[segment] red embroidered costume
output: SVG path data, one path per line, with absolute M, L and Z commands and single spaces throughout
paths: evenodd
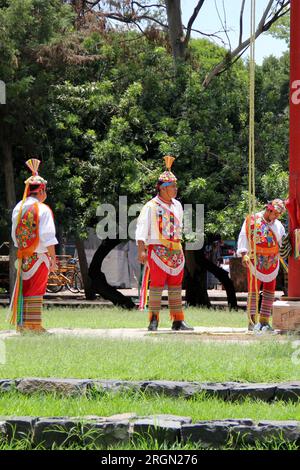
M 17 256 L 18 260 L 18 272 L 13 296 L 11 306 L 12 312 L 11 323 L 15 324 L 18 330 L 28 330 L 43 331 L 41 319 L 42 302 L 46 289 L 50 264 L 50 257 L 48 251 L 48 247 L 58 244 L 55 234 L 55 228 L 52 211 L 48 206 L 40 202 L 30 188 L 37 190 L 45 190 L 47 181 L 37 174 L 38 168 L 40 161 L 33 159 L 26 162 L 34 174 L 26 182 L 23 200 L 19 202 L 13 210 L 12 219 L 12 238 L 16 247 L 18 248 Z

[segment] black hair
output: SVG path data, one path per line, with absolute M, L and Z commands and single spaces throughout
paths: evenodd
M 28 194 L 37 194 L 39 191 L 41 184 L 30 184 L 29 186 L 29 190 Z

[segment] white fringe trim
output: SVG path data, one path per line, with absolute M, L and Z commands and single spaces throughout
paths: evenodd
M 278 259 L 278 263 L 277 266 L 273 272 L 269 274 L 264 274 L 259 271 L 253 266 L 252 262 L 250 262 L 250 269 L 252 274 L 259 280 L 263 282 L 270 282 L 274 280 L 277 276 L 279 271 L 280 263 Z
M 164 264 L 162 260 L 157 256 L 153 250 L 152 250 L 151 254 L 151 258 L 154 260 L 155 264 L 165 272 L 170 275 L 175 276 L 179 274 L 184 268 L 184 258 L 182 264 L 180 265 L 176 268 L 172 268 Z
M 50 269 L 50 262 L 48 256 L 44 253 L 38 253 L 38 258 L 36 262 L 30 270 L 26 272 L 22 271 L 22 280 L 28 280 L 32 277 L 33 277 L 43 262 L 45 263 L 48 269 Z

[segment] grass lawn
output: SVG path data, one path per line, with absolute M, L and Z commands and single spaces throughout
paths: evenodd
M 201 420 L 249 418 L 255 421 L 264 420 L 300 420 L 300 403 L 287 403 L 279 401 L 275 403 L 268 404 L 264 402 L 247 399 L 245 401 L 232 403 L 201 395 L 188 400 L 182 398 L 174 399 L 169 397 L 153 396 L 141 393 L 103 394 L 89 398 L 84 396 L 63 398 L 57 397 L 52 394 L 35 394 L 31 396 L 22 396 L 16 393 L 8 393 L 0 397 L 0 415 L 5 416 L 15 415 L 24 416 L 71 416 L 82 417 L 90 415 L 107 416 L 127 412 L 134 413 L 139 416 L 146 416 L 158 414 L 174 414 L 192 417 L 194 423 Z M 141 449 L 145 450 L 170 449 L 201 449 L 201 445 L 193 443 L 169 445 L 161 444 L 150 438 L 139 438 L 133 443 L 114 445 L 110 449 L 119 450 L 132 450 Z M 246 445 L 245 449 L 298 449 L 295 443 L 286 443 L 275 438 L 266 443 L 258 443 L 252 447 Z M 0 440 L 0 450 L 11 449 L 32 449 L 31 441 L 25 440 L 9 443 Z M 77 444 L 72 446 L 74 450 L 99 448 L 92 445 L 86 446 Z M 227 448 L 231 448 L 229 443 Z
M 291 361 L 294 350 L 292 342 L 295 338 L 279 341 L 277 337 L 265 337 L 253 342 L 227 343 L 220 341 L 204 341 L 198 336 L 183 337 L 179 335 L 151 336 L 138 339 L 121 339 L 69 336 L 41 336 L 27 335 L 5 339 L 6 362 L 0 365 L 0 378 L 42 377 L 118 379 L 131 380 L 175 380 L 219 382 L 224 381 L 259 382 L 275 382 L 300 380 L 300 366 Z M 150 395 L 130 392 L 114 395 L 104 394 L 87 397 L 66 398 L 53 395 L 37 394 L 28 397 L 17 393 L 0 393 L 0 415 L 73 416 L 97 415 L 102 416 L 131 412 L 138 415 L 171 414 L 190 416 L 195 421 L 207 419 L 238 418 L 250 418 L 254 420 L 300 420 L 300 403 L 275 402 L 270 404 L 251 400 L 235 403 L 210 398 L 200 395 L 190 400 Z M 146 328 L 148 323 L 147 314 L 136 311 L 132 312 L 114 308 L 102 308 L 54 309 L 44 310 L 43 320 L 45 328 Z M 191 308 L 186 310 L 186 319 L 192 326 L 213 326 L 244 327 L 248 324 L 245 312 L 232 312 Z M 139 444 L 116 447 L 122 449 L 158 449 L 158 443 L 143 442 Z M 30 443 L 5 444 L 0 442 L 0 449 L 16 448 L 30 448 Z M 0 309 L 0 330 L 7 330 L 10 326 L 4 321 L 8 309 Z M 161 314 L 161 326 L 169 328 L 171 324 L 166 309 Z M 198 449 L 195 445 L 179 445 L 173 449 Z M 275 442 L 268 448 L 279 448 L 284 444 Z
M 184 339 L 178 335 L 159 336 L 136 340 L 124 339 L 107 339 L 91 337 L 51 336 L 37 337 L 31 335 L 20 337 L 13 337 L 5 339 L 6 355 L 6 362 L 0 366 L 0 378 L 39 377 L 57 377 L 119 379 L 133 380 L 156 379 L 196 381 L 223 381 L 266 382 L 296 380 L 300 378 L 300 365 L 293 364 L 292 357 L 294 350 L 290 341 L 280 342 L 275 337 L 247 343 L 204 342 L 195 336 Z
M 276 337 L 260 338 L 262 340 L 246 343 L 203 342 L 199 336 L 183 337 L 172 335 L 149 337 L 137 340 L 63 336 L 41 336 L 27 335 L 22 337 L 14 337 L 5 339 L 6 357 L 6 364 L 0 364 L 0 378 L 38 377 L 60 377 L 140 380 L 147 379 L 157 379 L 199 381 L 229 381 L 262 382 L 297 380 L 300 376 L 300 365 L 296 365 L 292 362 L 293 346 L 290 341 L 279 342 Z M 44 324 L 47 328 L 56 327 L 114 328 L 127 327 L 147 327 L 147 314 L 136 311 L 127 311 L 115 308 L 91 309 L 54 309 L 44 310 Z M 193 308 L 187 310 L 186 317 L 193 326 L 245 326 L 245 312 L 229 312 L 222 310 L 217 311 Z M 7 329 L 8 325 L 5 321 L 7 309 L 0 309 L 1 329 Z M 161 326 L 170 327 L 167 309 L 162 313 Z
M 227 402 L 213 398 L 207 398 L 202 394 L 191 399 L 177 398 L 150 395 L 146 393 L 123 392 L 119 394 L 102 393 L 91 397 L 82 396 L 74 397 L 63 397 L 52 394 L 35 394 L 30 396 L 12 392 L 0 395 L 0 416 L 7 416 L 15 415 L 24 416 L 72 416 L 81 417 L 90 415 L 107 416 L 123 413 L 135 413 L 139 416 L 147 416 L 157 414 L 173 414 L 191 417 L 194 422 L 201 420 L 230 419 L 249 418 L 255 421 L 264 420 L 300 420 L 300 403 L 277 401 L 269 404 L 263 401 L 247 399 L 239 402 Z
M 146 328 L 148 325 L 148 314 L 137 310 L 131 311 L 115 308 L 102 307 L 88 308 L 54 308 L 44 308 L 43 317 L 43 323 L 46 328 L 110 328 Z M 206 326 L 211 327 L 216 326 L 243 327 L 247 327 L 247 313 L 241 310 L 237 312 L 231 312 L 223 310 L 214 310 L 194 308 L 190 308 L 186 310 L 186 320 L 193 326 Z M 8 313 L 8 308 L 0 308 L 0 330 L 13 328 L 6 321 L 6 317 Z M 169 328 L 171 325 L 167 309 L 162 309 L 160 326 Z

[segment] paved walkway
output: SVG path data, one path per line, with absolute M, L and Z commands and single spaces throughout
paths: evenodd
M 257 335 L 252 332 L 248 332 L 246 328 L 212 327 L 195 327 L 194 331 L 173 331 L 168 328 L 161 328 L 154 332 L 150 332 L 145 328 L 141 329 L 127 328 L 105 329 L 79 328 L 51 328 L 46 330 L 54 336 L 90 337 L 116 339 L 149 340 L 157 339 L 163 336 L 167 336 L 170 338 L 176 336 L 181 336 L 183 340 L 189 339 L 192 340 L 198 339 L 204 341 L 245 342 L 260 340 L 261 339 L 266 340 L 275 339 L 279 341 L 283 341 L 287 340 L 287 336 L 281 335 Z M 20 336 L 20 334 L 12 330 L 4 330 L 0 332 L 0 339 Z

